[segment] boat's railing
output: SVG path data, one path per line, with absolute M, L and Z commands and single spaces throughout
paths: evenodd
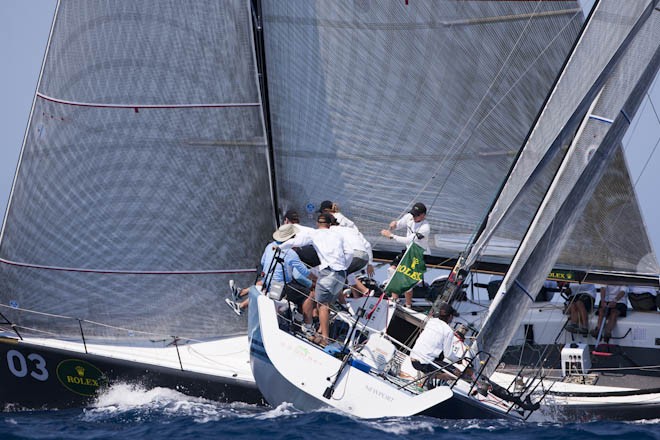
M 473 393 L 475 384 L 487 384 L 487 391 L 495 396 L 505 401 L 509 402 L 507 413 L 515 410 L 521 418 L 527 419 L 534 411 L 540 407 L 540 403 L 545 397 L 550 389 L 542 389 L 540 395 L 537 392 L 538 387 L 541 386 L 545 377 L 541 369 L 536 369 L 534 375 L 526 375 L 522 373 L 526 370 L 522 366 L 513 376 L 507 387 L 502 387 L 483 375 L 486 365 L 492 360 L 492 356 L 488 353 L 483 351 L 478 353 L 473 357 L 469 359 L 469 368 L 474 368 L 474 361 L 478 360 L 480 367 L 472 386 L 469 391 L 470 396 Z M 477 389 L 477 393 L 486 391 L 485 389 Z M 533 396 L 535 400 L 532 401 Z
M 473 397 L 479 394 L 483 396 L 491 395 L 499 398 L 507 414 L 516 411 L 516 417 L 528 418 L 539 407 L 539 403 L 550 390 L 542 389 L 542 395 L 535 401 L 530 400 L 532 395 L 538 396 L 537 389 L 542 384 L 543 378 L 538 375 L 530 377 L 522 375 L 522 369 L 515 374 L 509 385 L 505 388 L 500 386 L 483 376 L 483 367 L 492 361 L 491 354 L 484 352 L 480 352 L 472 356 L 465 356 L 455 361 L 447 363 L 441 363 L 433 362 L 432 364 L 436 369 L 432 371 L 397 384 L 397 389 L 407 389 L 416 384 L 422 387 L 440 373 L 446 375 L 445 382 L 453 391 L 460 383 L 470 384 L 465 394 L 469 397 Z M 411 349 L 395 339 L 385 335 L 392 343 L 409 353 Z M 481 368 L 474 368 L 477 363 Z
M 0 325 L 9 325 L 14 333 L 17 335 L 20 340 L 23 340 L 23 338 L 18 330 L 18 326 L 10 321 L 5 315 L 0 312 L 0 316 L 4 321 L 0 323 Z
M 101 327 L 125 334 L 129 339 L 136 343 L 138 342 L 136 337 L 141 336 L 152 343 L 161 343 L 165 346 L 174 346 L 179 367 L 184 372 L 184 368 L 179 349 L 180 345 L 205 341 L 179 335 L 166 335 L 158 333 L 139 330 L 107 324 L 75 317 L 55 314 L 37 311 L 11 306 L 0 304 L 0 309 L 3 308 L 18 312 L 38 315 L 54 319 L 75 321 L 79 330 L 78 333 L 85 354 L 97 354 L 95 350 L 90 352 L 89 342 L 85 334 L 85 327 L 91 328 L 93 326 Z M 44 335 L 50 338 L 56 338 L 64 341 L 73 342 L 77 340 L 49 331 L 45 330 L 18 324 L 8 319 L 4 313 L 0 312 L 0 317 L 5 321 L 0 321 L 0 330 L 3 324 L 9 326 L 9 330 L 17 335 L 20 340 L 26 340 L 18 329 L 35 335 Z M 101 342 L 106 342 L 105 338 L 100 338 Z M 113 337 L 111 341 L 116 341 Z

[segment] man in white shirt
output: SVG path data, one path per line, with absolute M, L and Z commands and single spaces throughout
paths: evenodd
M 454 331 L 449 325 L 454 317 L 459 315 L 453 307 L 446 303 L 442 303 L 433 317 L 427 321 L 426 325 L 415 342 L 410 355 L 410 360 L 416 369 L 427 373 L 438 368 L 430 364 L 435 361 L 449 358 L 452 354 L 452 346 L 454 342 Z
M 414 204 L 411 211 L 398 220 L 392 221 L 389 225 L 389 229 L 385 229 L 381 230 L 381 235 L 404 245 L 408 245 L 413 242 L 424 248 L 424 255 L 430 254 L 430 248 L 429 244 L 430 234 L 430 226 L 426 219 L 426 214 L 427 210 L 424 204 L 419 202 Z M 411 290 L 405 292 L 405 303 L 406 307 L 411 307 L 413 294 Z M 391 231 L 405 228 L 406 232 L 406 236 L 395 235 Z M 393 300 L 398 300 L 398 294 L 392 294 Z
M 339 226 L 357 229 L 357 227 L 354 222 L 349 219 L 345 216 L 339 211 L 339 205 L 335 202 L 326 200 L 322 202 L 318 211 L 320 213 L 329 213 L 333 215 L 337 222 Z
M 365 269 L 370 277 L 374 275 L 373 260 L 373 254 L 371 245 L 359 231 L 357 228 L 340 226 L 336 221 L 332 224 L 331 229 L 341 234 L 344 239 L 353 250 L 353 257 L 347 270 L 347 284 L 351 287 L 352 295 L 358 297 L 369 292 L 369 289 L 358 279 L 356 275 L 360 270 Z
M 459 316 L 456 311 L 450 304 L 444 303 L 442 303 L 433 317 L 428 320 L 424 329 L 419 336 L 412 348 L 410 356 L 412 365 L 415 369 L 424 373 L 429 373 L 438 369 L 433 363 L 441 360 L 452 355 L 454 339 L 454 330 L 449 326 L 454 316 Z
M 329 331 L 329 306 L 335 302 L 343 288 L 346 277 L 346 271 L 349 266 L 353 256 L 353 250 L 341 234 L 330 229 L 333 219 L 330 213 L 320 213 L 317 219 L 317 229 L 300 231 L 293 239 L 284 243 L 279 247 L 286 249 L 312 244 L 320 260 L 319 274 L 314 295 L 316 301 L 319 305 L 319 317 L 321 337 L 313 341 L 323 346 L 328 343 Z
M 602 286 L 600 290 L 600 301 L 598 315 L 598 322 L 597 327 L 591 332 L 592 336 L 597 337 L 603 319 L 606 319 L 602 338 L 607 344 L 611 337 L 611 333 L 616 324 L 618 317 L 625 317 L 627 314 L 627 292 L 628 290 L 626 286 Z

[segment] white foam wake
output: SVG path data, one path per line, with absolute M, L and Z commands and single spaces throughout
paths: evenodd
M 254 412 L 261 413 L 263 409 L 256 406 L 242 403 L 225 404 L 183 394 L 174 390 L 160 387 L 149 389 L 133 384 L 118 383 L 113 385 L 98 396 L 92 405 L 84 411 L 84 417 L 90 420 L 95 420 L 111 418 L 129 414 L 133 417 L 141 418 L 153 415 L 163 415 L 173 417 L 192 417 L 195 422 L 203 423 L 230 417 L 245 417 L 254 416 Z

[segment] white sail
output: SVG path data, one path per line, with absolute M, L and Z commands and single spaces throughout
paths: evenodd
M 647 3 L 647 8 L 640 18 L 639 27 L 631 26 L 631 42 L 590 107 L 539 209 L 493 302 L 473 348 L 474 352 L 485 349 L 494 359 L 499 359 L 510 341 L 535 293 L 538 292 L 564 244 L 569 239 L 574 223 L 590 199 L 610 160 L 615 159 L 622 138 L 660 66 L 660 11 L 653 9 L 654 3 Z M 496 366 L 492 363 L 486 366 L 486 373 L 490 374 Z
M 484 254 L 484 247 L 495 233 L 503 233 L 511 238 L 521 239 L 520 231 L 524 231 L 531 218 L 543 195 L 565 149 L 581 118 L 613 66 L 612 57 L 623 47 L 630 30 L 650 3 L 644 1 L 636 2 L 603 1 L 598 3 L 545 106 L 491 212 L 484 230 L 468 256 L 466 264 L 470 266 Z M 559 259 L 559 266 L 585 270 L 594 269 L 649 273 L 660 273 L 660 267 L 648 241 L 635 198 L 631 196 L 630 179 L 621 163 L 613 163 L 610 178 L 600 187 L 593 204 L 580 219 L 574 238 L 567 242 Z M 624 200 L 629 206 L 619 218 L 600 208 L 614 198 L 614 189 L 618 186 L 621 190 L 616 200 Z M 606 241 L 595 247 L 592 242 L 601 240 L 605 235 Z
M 353 219 L 377 251 L 399 251 L 401 247 L 379 237 L 379 230 L 418 200 L 427 204 L 432 231 L 431 248 L 433 255 L 452 256 L 464 248 L 483 219 L 575 39 L 583 20 L 582 10 L 576 1 L 537 2 L 442 2 L 431 0 L 370 2 L 293 0 L 289 1 L 262 1 L 270 112 L 280 208 L 310 213 L 303 221 L 312 222 L 314 209 L 325 199 L 336 201 L 347 216 Z
M 150 334 L 195 337 L 244 333 L 245 329 L 218 296 L 226 291 L 229 278 L 252 281 L 257 258 L 274 227 L 267 148 L 253 42 L 251 7 L 249 0 L 205 1 L 135 1 L 61 0 L 58 8 L 0 243 L 0 296 L 5 317 L 22 328 L 57 336 L 81 334 L 77 319 L 58 318 L 53 315 L 99 322 L 113 327 L 84 324 L 85 335 L 126 335 L 128 331 L 146 331 Z

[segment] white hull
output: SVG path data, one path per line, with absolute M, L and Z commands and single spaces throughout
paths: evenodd
M 542 413 L 554 419 L 567 420 L 619 419 L 630 420 L 656 418 L 660 412 L 660 347 L 657 343 L 657 338 L 660 333 L 660 312 L 645 312 L 629 309 L 626 317 L 619 318 L 609 345 L 596 345 L 598 339 L 591 335 L 584 335 L 562 331 L 568 317 L 563 313 L 563 304 L 554 302 L 536 302 L 530 307 L 515 334 L 501 370 L 517 374 L 519 361 L 533 366 L 537 361 L 539 354 L 543 353 L 546 378 L 537 390 L 550 390 L 542 402 Z M 573 372 L 564 378 L 561 369 L 561 349 L 572 344 L 587 344 L 590 367 L 583 376 L 581 371 Z M 462 313 L 460 320 L 469 321 L 472 326 L 479 328 L 481 317 L 480 308 L 473 305 L 458 303 Z M 490 378 L 495 382 L 507 387 L 512 381 L 514 375 L 497 372 Z M 593 311 L 589 316 L 589 329 L 596 328 L 597 317 Z M 584 378 L 588 383 L 580 383 Z
M 511 405 L 492 396 L 484 397 L 475 393 L 475 397 L 467 397 L 471 386 L 461 381 L 454 388 L 444 385 L 428 390 L 423 390 L 408 381 L 387 377 L 388 373 L 374 374 L 374 371 L 367 372 L 349 363 L 342 368 L 342 360 L 336 358 L 299 336 L 280 329 L 275 302 L 257 292 L 251 292 L 251 299 L 249 332 L 252 370 L 258 386 L 268 403 L 275 406 L 287 402 L 301 410 L 312 410 L 324 407 L 331 407 L 361 418 L 398 417 L 422 414 L 442 418 L 482 418 L 515 417 L 507 412 Z M 334 393 L 330 393 L 334 382 Z
M 538 391 L 550 389 L 542 402 L 541 414 L 554 420 L 567 421 L 614 420 L 626 420 L 657 419 L 660 412 L 660 388 L 642 389 L 580 384 L 545 378 L 539 386 Z M 496 372 L 490 379 L 503 385 L 510 383 L 513 376 L 505 373 Z

